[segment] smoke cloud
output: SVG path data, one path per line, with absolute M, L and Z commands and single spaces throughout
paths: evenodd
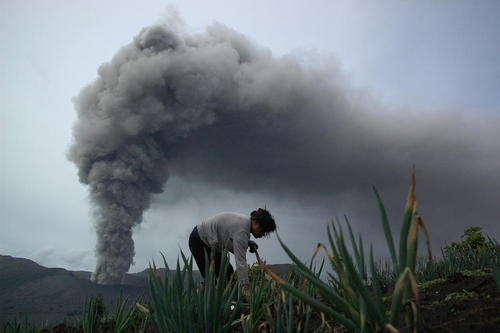
M 365 201 L 373 201 L 364 193 L 371 183 L 381 186 L 389 207 L 402 204 L 392 193 L 400 193 L 408 185 L 412 164 L 416 164 L 421 181 L 420 188 L 427 198 L 422 206 L 437 220 L 435 230 L 445 232 L 450 225 L 465 225 L 473 215 L 469 210 L 479 211 L 482 226 L 493 226 L 494 196 L 500 184 L 499 177 L 491 179 L 500 161 L 498 126 L 500 122 L 497 117 L 467 115 L 457 112 L 420 112 L 409 110 L 387 111 L 367 93 L 355 91 L 335 68 L 314 64 L 295 56 L 273 57 L 271 52 L 257 45 L 236 31 L 215 22 L 202 33 L 191 34 L 163 25 L 155 25 L 142 30 L 133 42 L 119 50 L 112 60 L 99 68 L 98 78 L 75 98 L 78 120 L 74 128 L 75 141 L 68 156 L 78 167 L 80 181 L 88 186 L 95 213 L 97 240 L 97 266 L 91 279 L 102 284 L 118 284 L 133 262 L 134 254 L 133 227 L 141 223 L 143 213 L 150 205 L 151 195 L 163 192 L 170 173 L 180 177 L 241 191 L 265 191 L 327 208 L 338 198 L 352 198 L 352 204 L 362 207 Z

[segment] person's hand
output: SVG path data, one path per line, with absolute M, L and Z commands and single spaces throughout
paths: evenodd
M 251 253 L 255 253 L 255 252 L 258 248 L 258 246 L 254 241 L 250 240 L 249 240 L 248 244 L 249 248 L 249 252 Z

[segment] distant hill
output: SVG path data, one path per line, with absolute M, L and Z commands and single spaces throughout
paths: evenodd
M 126 274 L 122 285 L 113 285 L 107 286 L 99 285 L 90 281 L 91 272 L 81 271 L 71 271 L 60 268 L 47 268 L 27 259 L 0 255 L 0 324 L 16 318 L 23 320 L 27 317 L 31 323 L 44 321 L 55 322 L 73 318 L 80 314 L 87 298 L 102 294 L 108 309 L 112 309 L 121 294 L 132 302 L 139 297 L 147 298 L 147 270 L 133 274 Z M 163 276 L 166 269 L 159 269 Z
M 113 309 L 115 303 L 121 295 L 128 298 L 131 303 L 139 297 L 148 298 L 148 269 L 141 272 L 125 275 L 123 284 L 105 286 L 94 283 L 90 281 L 91 272 L 83 271 L 71 271 L 60 268 L 48 268 L 28 259 L 0 255 L 0 325 L 10 320 L 17 319 L 23 320 L 27 319 L 33 323 L 45 322 L 56 323 L 66 320 L 72 320 L 79 316 L 87 299 L 101 294 L 109 310 Z M 289 271 L 290 265 L 269 265 L 276 273 L 283 274 Z M 199 271 L 194 271 L 196 281 L 201 279 Z M 165 269 L 158 269 L 162 276 L 167 273 Z

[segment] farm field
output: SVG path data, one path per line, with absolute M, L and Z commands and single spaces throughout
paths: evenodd
M 332 222 L 327 228 L 328 244 L 319 243 L 310 261 L 305 263 L 295 256 L 292 248 L 277 238 L 293 264 L 289 266 L 267 265 L 256 252 L 258 262 L 250 268 L 250 286 L 247 291 L 232 279 L 226 281 L 226 273 L 217 278 L 217 270 L 224 273 L 229 263 L 224 255 L 220 267 L 211 266 L 206 279 L 201 283 L 198 271 L 193 271 L 193 260 L 181 252 L 175 268 L 170 268 L 165 260 L 162 270 L 155 265 L 146 271 L 127 277 L 128 281 L 135 281 L 137 291 L 124 295 L 122 290 L 86 283 L 94 286 L 97 296 L 87 298 L 80 312 L 58 324 L 37 325 L 20 319 L 3 324 L 2 333 L 33 332 L 270 332 L 500 332 L 500 246 L 496 240 L 482 234 L 480 227 L 472 227 L 465 230 L 461 240 L 442 247 L 440 256 L 433 255 L 429 248 L 425 256 L 418 254 L 419 233 L 428 241 L 426 226 L 416 210 L 415 181 L 413 177 L 409 192 L 398 242 L 394 240 L 383 202 L 375 189 L 390 258 L 383 262 L 374 259 L 372 248 L 367 251 L 361 234 L 354 235 L 349 220 Z M 6 265 L 4 257 L 2 270 L 12 275 L 3 273 L 1 291 L 20 281 L 14 275 L 41 278 L 58 270 L 34 266 L 23 271 L 30 263 L 24 262 L 25 266 Z M 145 293 L 138 293 L 140 283 Z

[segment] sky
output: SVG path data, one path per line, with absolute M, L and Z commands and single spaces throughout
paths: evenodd
M 416 164 L 418 208 L 430 232 L 435 249 L 446 242 L 457 241 L 466 226 L 481 226 L 488 235 L 500 238 L 500 229 L 497 216 L 500 156 L 500 97 L 500 25 L 497 20 L 500 9 L 498 1 L 272 1 L 105 1 L 6 1 L 0 2 L 0 37 L 2 41 L 0 64 L 0 254 L 25 257 L 46 266 L 93 271 L 96 264 L 96 218 L 91 214 L 96 205 L 87 185 L 80 183 L 77 166 L 67 158 L 75 144 L 72 128 L 78 128 L 76 107 L 89 108 L 81 94 L 83 88 L 95 82 L 102 64 L 114 66 L 117 53 L 126 54 L 143 28 L 165 23 L 181 42 L 248 48 L 251 67 L 246 78 L 258 83 L 255 87 L 227 87 L 231 95 L 246 96 L 249 104 L 234 104 L 246 110 L 238 116 L 225 111 L 224 107 L 206 111 L 216 119 L 183 134 L 186 138 L 168 147 L 169 177 L 162 194 L 152 194 L 142 222 L 133 228 L 135 255 L 131 271 L 141 271 L 162 252 L 172 265 L 180 250 L 187 251 L 187 238 L 193 227 L 203 219 L 223 210 L 249 213 L 256 208 L 266 206 L 276 218 L 279 236 L 303 259 L 308 259 L 318 241 L 325 241 L 326 226 L 333 217 L 348 214 L 354 228 L 383 255 L 384 243 L 371 184 L 375 184 L 388 206 L 395 234 L 398 230 L 412 168 Z M 195 65 L 219 77 L 228 72 L 225 57 L 213 56 L 213 63 L 195 57 L 185 59 L 186 72 Z M 259 242 L 261 253 L 270 264 L 289 261 L 274 236 Z M 218 85 L 209 102 L 224 105 Z M 127 84 L 134 85 L 140 74 L 129 75 Z M 179 87 L 187 87 L 181 72 Z

